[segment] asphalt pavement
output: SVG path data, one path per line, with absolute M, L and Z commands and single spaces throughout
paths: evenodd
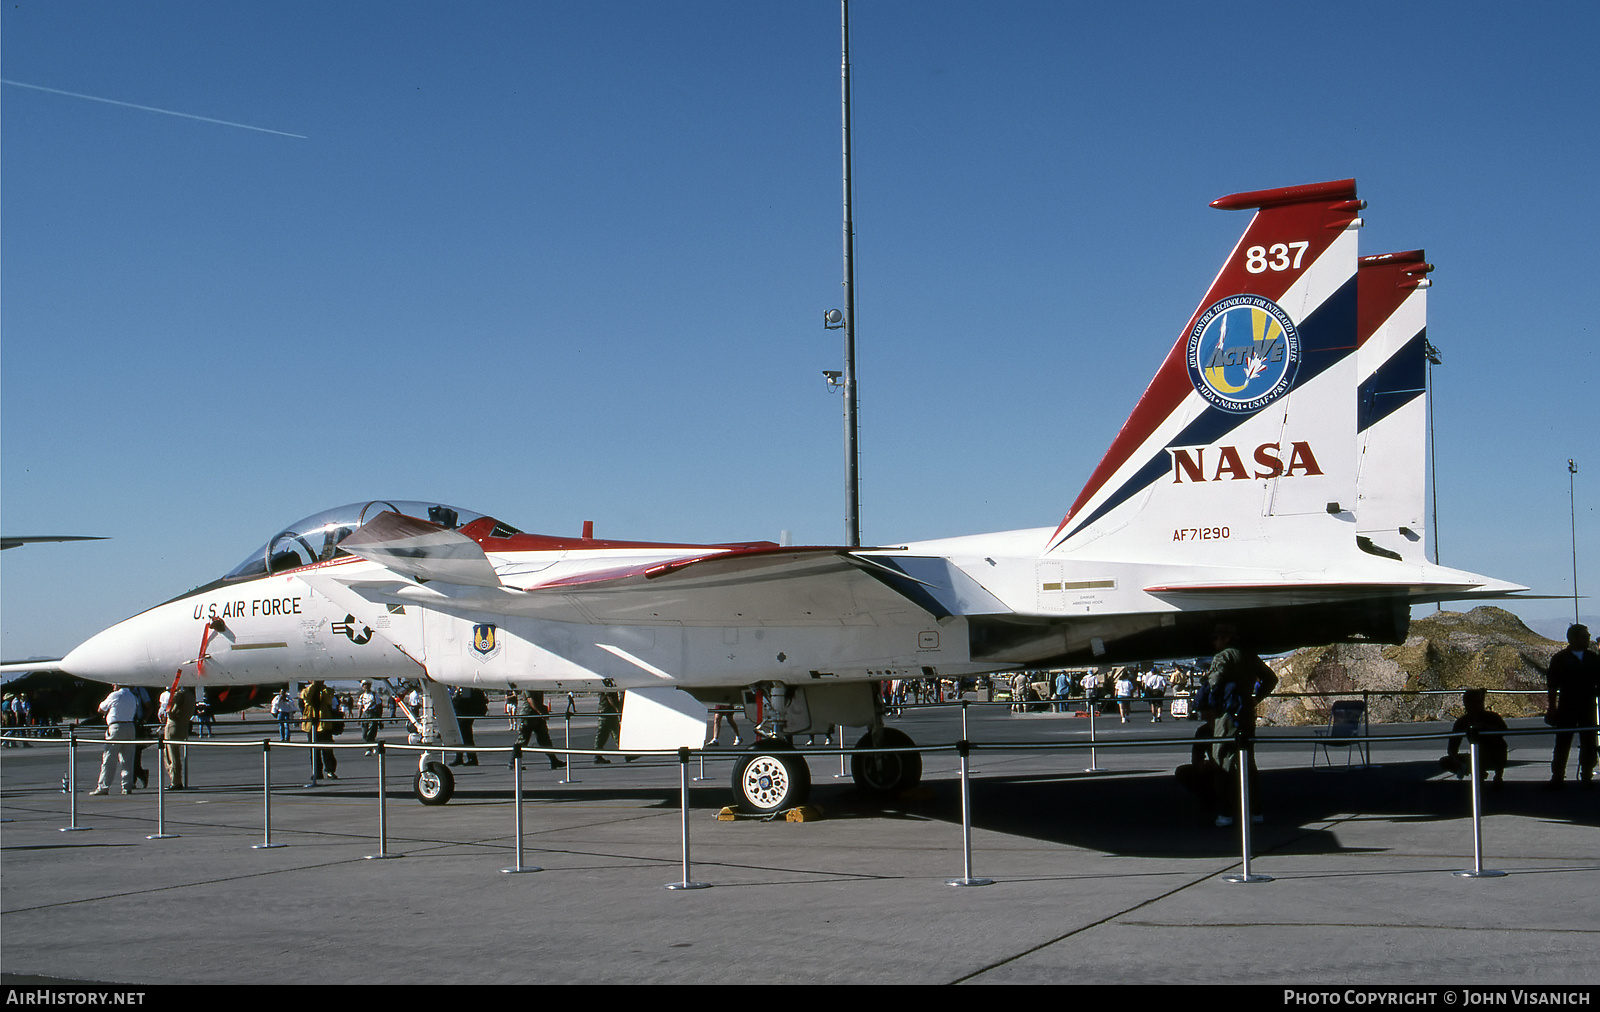
M 667 889 L 685 881 L 678 762 L 659 756 L 601 766 L 574 755 L 569 783 L 534 756 L 523 772 L 523 863 L 544 870 L 517 874 L 513 777 L 502 752 L 460 769 L 451 804 L 425 808 L 410 797 L 414 755 L 388 755 L 382 860 L 377 758 L 341 750 L 338 779 L 309 789 L 304 749 L 272 749 L 271 842 L 265 842 L 262 738 L 277 739 L 276 728 L 221 719 L 214 745 L 191 748 L 191 790 L 164 794 L 166 839 L 157 839 L 157 792 L 90 797 L 101 754 L 93 741 L 78 751 L 77 831 L 69 831 L 66 749 L 56 742 L 0 751 L 0 975 L 7 984 L 90 982 L 110 984 L 845 983 L 1266 983 L 1290 985 L 1592 985 L 1600 981 L 1600 790 L 1547 791 L 1549 735 L 1515 738 L 1505 787 L 1483 793 L 1482 866 L 1504 877 L 1461 877 L 1475 866 L 1469 785 L 1439 772 L 1443 742 L 1382 737 L 1447 731 L 1439 724 L 1375 727 L 1371 767 L 1336 749 L 1333 770 L 1313 767 L 1308 730 L 1268 729 L 1259 757 L 1265 822 L 1252 828 L 1252 872 L 1271 881 L 1230 883 L 1241 870 L 1241 829 L 1215 827 L 1171 774 L 1187 757 L 1193 723 L 1097 720 L 1092 757 L 1084 717 L 971 707 L 967 738 L 983 745 L 970 756 L 971 872 L 964 862 L 959 761 L 951 745 L 962 737 L 960 710 L 913 711 L 893 722 L 926 747 L 924 785 L 887 807 L 869 802 L 821 747 L 810 761 L 818 819 L 720 821 L 734 750 L 719 748 L 690 787 L 688 880 L 710 888 Z M 510 745 L 504 719 L 479 721 L 479 745 Z M 593 715 L 573 724 L 574 744 L 593 741 Z M 950 886 L 962 878 L 992 878 L 990 886 Z

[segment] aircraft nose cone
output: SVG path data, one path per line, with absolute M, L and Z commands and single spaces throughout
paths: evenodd
M 69 652 L 60 663 L 61 669 L 72 675 L 97 681 L 116 682 L 131 680 L 145 664 L 147 656 L 142 643 L 127 630 L 124 624 L 102 631 Z

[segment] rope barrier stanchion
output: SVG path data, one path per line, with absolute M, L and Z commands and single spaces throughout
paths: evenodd
M 945 880 L 947 885 L 955 887 L 975 887 L 993 884 L 994 880 L 986 878 L 972 878 L 971 822 L 970 799 L 969 763 L 970 742 L 964 737 L 957 745 L 960 763 L 961 802 L 962 808 L 963 865 L 964 871 L 962 878 Z M 963 701 L 963 726 L 965 723 L 965 701 Z
M 1096 739 L 1096 701 L 1090 692 L 1086 697 L 1086 704 L 1088 709 L 1090 740 L 1090 765 L 1083 771 L 1089 773 L 1107 772 L 1097 765 L 1097 751 L 1095 745 Z
M 530 873 L 543 871 L 542 867 L 524 865 L 524 839 L 521 745 L 513 744 L 511 752 L 511 764 L 514 782 L 514 818 L 515 866 L 510 868 L 502 868 L 500 872 L 508 874 Z
M 387 848 L 386 775 L 386 762 L 387 756 L 386 743 L 378 740 L 375 744 L 378 764 L 378 780 L 377 785 L 379 829 L 379 854 L 364 856 L 369 860 L 377 860 L 398 858 L 406 855 L 389 853 Z
M 1250 865 L 1252 850 L 1251 834 L 1252 812 L 1249 790 L 1249 772 L 1253 764 L 1254 737 L 1249 737 L 1241 730 L 1238 739 L 1237 759 L 1239 764 L 1240 788 L 1240 800 L 1238 820 L 1241 831 L 1242 867 L 1240 874 L 1222 876 L 1223 880 L 1234 884 L 1269 882 L 1274 881 L 1271 876 L 1252 874 Z
M 846 728 L 842 725 L 837 725 L 839 756 L 839 772 L 833 775 L 833 779 L 849 779 L 851 775 L 847 767 L 847 758 L 848 752 Z
M 271 744 L 268 739 L 262 739 L 261 743 L 263 754 L 263 815 L 264 837 L 262 843 L 252 845 L 252 849 L 271 849 L 280 848 L 287 845 L 280 843 L 273 843 L 271 837 L 271 800 L 270 777 L 270 758 Z
M 168 839 L 177 838 L 179 834 L 170 834 L 166 831 L 165 822 L 165 792 L 161 766 L 166 755 L 166 745 L 164 731 L 157 735 L 157 768 L 155 775 L 157 786 L 157 833 L 145 836 L 149 840 Z
M 577 782 L 572 775 L 575 764 L 575 757 L 571 752 L 571 720 L 574 713 L 572 697 L 569 693 L 568 707 L 564 715 L 564 747 L 566 751 L 567 764 L 561 778 L 558 782 L 562 784 L 569 784 Z
M 968 727 L 968 709 L 969 701 L 964 698 L 960 700 L 961 714 L 961 742 L 970 742 L 970 737 Z M 966 754 L 962 752 L 962 759 L 964 765 L 966 761 Z
M 688 773 L 689 749 L 681 746 L 678 750 L 678 758 L 680 773 L 681 844 L 682 862 L 682 877 L 680 881 L 666 884 L 665 888 L 669 890 L 695 890 L 709 888 L 709 883 L 691 881 L 689 877 L 691 861 L 690 854 L 689 798 Z
M 1470 771 L 1474 865 L 1473 869 L 1452 872 L 1455 877 L 1468 878 L 1492 878 L 1505 877 L 1507 873 L 1501 870 L 1492 870 L 1483 868 L 1482 843 L 1482 831 L 1480 745 L 1477 729 L 1468 729 L 1468 736 L 1470 759 Z
M 69 825 L 58 830 L 64 832 L 79 831 L 86 831 L 93 827 L 78 826 L 77 816 L 76 757 L 77 748 L 76 726 L 74 725 L 68 728 L 68 765 L 67 790 L 69 797 Z

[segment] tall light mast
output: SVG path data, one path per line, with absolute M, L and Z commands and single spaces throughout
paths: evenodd
M 844 330 L 844 373 L 824 370 L 829 389 L 843 389 L 846 469 L 846 543 L 850 546 L 860 546 L 859 494 L 858 397 L 855 347 L 852 193 L 851 184 L 851 138 L 848 0 L 841 0 L 841 82 L 843 189 L 843 272 L 844 310 L 828 310 L 824 315 L 824 328 Z
M 842 49 L 841 73 L 843 190 L 843 282 L 845 307 L 844 332 L 844 396 L 847 503 L 846 518 L 847 545 L 861 545 L 859 510 L 858 390 L 855 356 L 855 338 L 851 161 L 850 67 L 849 52 L 848 0 L 841 0 L 841 27 Z

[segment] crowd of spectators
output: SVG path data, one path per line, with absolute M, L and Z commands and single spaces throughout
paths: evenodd
M 1077 703 L 1086 714 L 1093 707 L 1104 716 L 1114 712 L 1124 724 L 1148 715 L 1150 722 L 1163 722 L 1171 700 L 1187 700 L 1192 692 L 1196 668 L 1183 664 L 1158 666 L 1146 663 L 1138 665 L 1097 667 L 1093 669 L 1018 672 L 1010 676 L 1007 688 L 1012 709 L 1017 712 L 1071 712 Z M 1181 708 L 1187 716 L 1187 704 Z

